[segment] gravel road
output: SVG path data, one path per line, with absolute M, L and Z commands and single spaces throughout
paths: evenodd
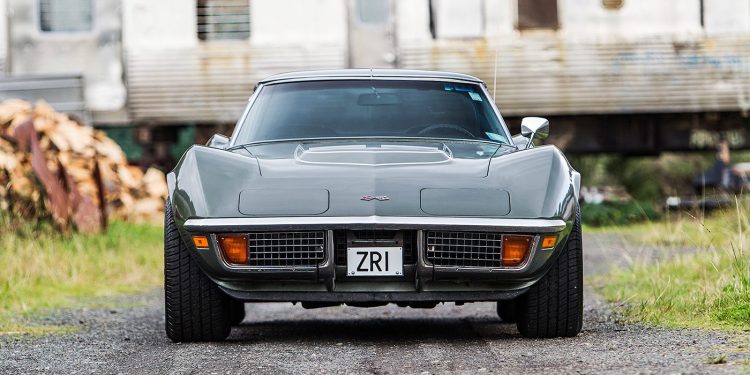
M 253 373 L 515 373 L 740 373 L 749 371 L 750 355 L 747 348 L 738 348 L 737 336 L 693 330 L 656 329 L 618 323 L 607 305 L 587 287 L 584 330 L 577 338 L 567 339 L 533 340 L 521 338 L 513 325 L 500 324 L 492 303 L 477 303 L 460 306 L 448 304 L 429 310 L 392 307 L 364 308 L 343 307 L 308 310 L 289 304 L 246 304 L 247 317 L 241 326 L 234 328 L 228 342 L 205 344 L 174 344 L 168 341 L 163 332 L 163 297 L 160 291 L 107 300 L 114 308 L 92 308 L 60 311 L 39 319 L 39 323 L 72 325 L 80 328 L 71 333 L 40 336 L 12 335 L 0 336 L 0 374 L 45 373 L 73 374 L 78 373 L 125 373 L 129 374 L 194 373 L 200 374 Z M 584 236 L 586 274 L 601 272 L 613 265 L 622 265 L 637 257 L 655 255 L 648 249 L 629 249 L 611 235 L 596 234 Z M 727 364 L 708 365 L 707 358 L 726 354 Z

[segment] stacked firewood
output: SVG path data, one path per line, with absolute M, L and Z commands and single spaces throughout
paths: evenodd
M 163 219 L 162 212 L 167 191 L 165 175 L 155 168 L 149 168 L 145 173 L 138 167 L 129 165 L 121 148 L 103 132 L 84 125 L 70 115 L 57 112 L 47 104 L 40 101 L 34 105 L 22 100 L 6 100 L 0 104 L 0 210 L 22 218 L 49 218 L 66 231 L 72 228 L 86 232 L 96 232 L 106 227 L 108 220 L 114 219 L 141 222 L 145 221 L 158 222 Z

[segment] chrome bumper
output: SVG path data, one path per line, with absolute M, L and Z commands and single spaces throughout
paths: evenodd
M 222 232 L 268 230 L 284 230 L 331 229 L 432 229 L 489 231 L 509 233 L 552 233 L 562 231 L 566 226 L 565 221 L 557 219 L 521 219 L 487 218 L 435 217 L 395 217 L 368 216 L 364 217 L 274 217 L 189 219 L 183 224 L 186 230 L 192 232 Z

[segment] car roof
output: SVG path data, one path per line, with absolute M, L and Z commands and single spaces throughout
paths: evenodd
M 372 78 L 385 79 L 389 78 L 400 79 L 450 80 L 462 81 L 474 83 L 484 83 L 479 79 L 470 75 L 458 73 L 420 70 L 392 69 L 339 69 L 335 70 L 315 70 L 291 72 L 272 75 L 258 82 L 264 84 L 285 81 L 297 81 L 318 80 L 355 78 L 353 79 Z

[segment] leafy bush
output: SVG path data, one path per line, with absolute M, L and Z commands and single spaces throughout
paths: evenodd
M 581 219 L 584 224 L 591 226 L 616 226 L 658 219 L 660 216 L 653 204 L 644 202 L 628 202 L 626 203 L 614 203 L 592 204 L 583 203 L 581 206 Z
M 693 176 L 708 168 L 713 162 L 714 158 L 712 153 L 694 153 L 688 154 L 664 153 L 658 157 L 628 157 L 617 155 L 599 155 L 571 156 L 570 163 L 582 174 L 582 186 L 623 186 L 634 199 L 640 202 L 663 202 L 666 197 L 672 195 L 688 195 L 692 193 L 692 182 Z M 747 155 L 740 153 L 734 153 L 733 158 L 734 162 L 742 161 Z

